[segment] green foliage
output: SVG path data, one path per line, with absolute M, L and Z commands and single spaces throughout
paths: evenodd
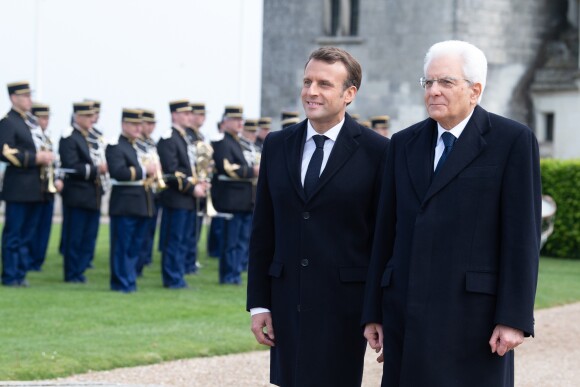
M 541 173 L 542 177 L 543 193 L 549 195 L 555 200 L 557 207 L 554 232 L 547 242 L 543 249 L 542 253 L 549 256 L 564 258 L 580 259 L 580 160 L 565 160 L 543 159 L 541 162 Z
M 162 288 L 159 253 L 155 253 L 153 265 L 145 269 L 143 278 L 138 279 L 138 291 L 132 295 L 109 291 L 108 251 L 109 230 L 107 225 L 101 225 L 93 269 L 87 271 L 88 284 L 69 284 L 63 282 L 62 258 L 57 252 L 60 224 L 54 224 L 48 256 L 42 272 L 28 274 L 29 288 L 12 288 L 0 287 L 0 380 L 36 380 L 69 375 L 89 371 L 148 364 L 177 359 L 218 355 L 260 349 L 249 329 L 249 315 L 245 310 L 245 286 L 222 286 L 218 285 L 217 260 L 206 256 L 204 243 L 200 243 L 202 268 L 198 274 L 186 276 L 190 289 L 172 290 Z

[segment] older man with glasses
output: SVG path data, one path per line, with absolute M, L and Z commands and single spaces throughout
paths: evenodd
M 382 386 L 471 386 L 514 386 L 514 348 L 534 333 L 533 309 L 537 279 L 541 215 L 541 189 L 538 144 L 531 130 L 522 124 L 488 112 L 478 105 L 486 83 L 487 61 L 482 51 L 467 42 L 447 41 L 432 45 L 425 58 L 424 76 L 420 81 L 429 118 L 393 135 L 378 214 L 363 313 L 365 336 L 376 351 L 383 349 L 378 361 L 384 361 Z

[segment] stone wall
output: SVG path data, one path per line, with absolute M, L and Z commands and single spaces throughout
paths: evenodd
M 533 125 L 533 115 L 528 91 L 534 69 L 542 60 L 538 53 L 545 40 L 552 35 L 565 17 L 565 0 L 440 0 L 436 4 L 418 0 L 361 0 L 359 35 L 355 38 L 323 37 L 323 1 L 297 0 L 290 2 L 278 0 L 264 0 L 264 37 L 262 99 L 262 113 L 278 119 L 281 109 L 292 108 L 302 111 L 299 95 L 304 64 L 310 51 L 324 45 L 333 45 L 348 49 L 363 65 L 363 84 L 355 102 L 349 107 L 349 111 L 360 113 L 362 117 L 389 113 L 395 131 L 426 117 L 418 79 L 423 75 L 423 57 L 429 46 L 438 41 L 450 39 L 467 40 L 480 47 L 485 52 L 489 62 L 488 86 L 481 105 L 490 110 Z

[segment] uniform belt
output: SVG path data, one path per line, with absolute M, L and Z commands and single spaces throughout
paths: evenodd
M 135 181 L 118 181 L 114 179 L 111 179 L 111 184 L 114 186 L 144 186 L 145 184 L 143 180 Z
M 252 182 L 253 180 L 250 178 L 232 178 L 228 176 L 219 174 L 217 178 L 218 178 L 219 181 L 239 181 L 244 182 L 244 181 L 248 182 Z

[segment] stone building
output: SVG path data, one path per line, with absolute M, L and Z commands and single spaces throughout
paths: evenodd
M 533 128 L 545 131 L 544 125 L 549 119 L 549 102 L 563 97 L 562 93 L 576 95 L 576 111 L 580 110 L 578 103 L 578 0 L 442 0 L 434 3 L 417 0 L 264 0 L 263 56 L 262 63 L 262 114 L 278 118 L 282 109 L 302 110 L 299 96 L 305 61 L 312 50 L 327 45 L 342 47 L 352 53 L 363 65 L 363 83 L 356 100 L 349 108 L 349 112 L 358 113 L 364 118 L 376 115 L 389 114 L 394 132 L 426 117 L 423 101 L 423 92 L 418 81 L 423 74 L 423 58 L 426 51 L 434 42 L 450 39 L 471 41 L 485 52 L 489 63 L 488 82 L 481 105 L 490 111 L 524 122 Z M 555 41 L 576 35 L 576 49 L 569 48 L 566 55 L 575 56 L 576 74 L 571 70 L 565 73 L 572 80 L 565 91 L 557 87 L 553 90 L 539 85 L 541 77 L 547 73 L 540 70 L 549 64 Z M 558 112 L 553 124 L 554 138 L 559 138 L 560 124 L 565 121 Z M 542 113 L 534 112 L 534 103 L 541 104 L 546 110 Z M 558 155 L 559 147 L 548 147 L 548 155 Z M 541 141 L 551 139 L 539 134 Z

